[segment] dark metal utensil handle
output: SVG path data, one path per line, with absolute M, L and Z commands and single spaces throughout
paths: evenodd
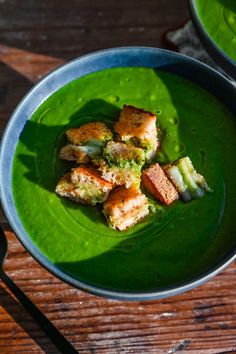
M 47 318 L 36 306 L 22 291 L 8 276 L 4 271 L 0 269 L 0 277 L 4 283 L 5 283 L 15 296 L 18 300 L 30 314 L 32 317 L 51 340 L 61 353 L 66 354 L 77 354 L 79 353 L 66 339 L 57 329 Z

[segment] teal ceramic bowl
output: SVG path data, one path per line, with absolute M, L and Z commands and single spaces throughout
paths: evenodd
M 9 121 L 1 143 L 0 170 L 1 201 L 8 219 L 18 238 L 29 252 L 40 264 L 57 277 L 75 287 L 94 294 L 122 300 L 136 300 L 157 299 L 181 293 L 202 284 L 221 271 L 235 259 L 235 246 L 233 210 L 227 205 L 233 205 L 235 198 L 235 188 L 231 182 L 235 180 L 235 170 L 229 167 L 235 156 L 234 145 L 236 102 L 236 90 L 226 78 L 202 63 L 182 55 L 161 49 L 142 47 L 125 47 L 101 51 L 83 56 L 57 69 L 35 85 L 19 104 Z M 189 154 L 198 168 L 207 178 L 215 193 L 200 200 L 185 204 L 180 201 L 168 209 L 156 203 L 158 213 L 153 213 L 134 227 L 122 233 L 108 228 L 100 208 L 76 205 L 57 196 L 54 191 L 59 177 L 68 166 L 58 159 L 59 148 L 64 141 L 64 133 L 68 126 L 76 126 L 92 120 L 102 120 L 112 127 L 124 102 L 155 111 L 162 133 L 162 152 L 167 151 L 171 159 Z M 164 153 L 158 157 L 164 162 L 169 158 Z M 178 138 L 182 144 L 176 146 Z M 227 170 L 227 175 L 221 170 Z
M 198 5 L 199 0 L 189 0 L 190 10 L 195 27 L 200 38 L 206 50 L 215 62 L 231 77 L 236 80 L 236 7 L 236 3 L 232 1 L 217 0 L 201 1 L 204 7 L 200 9 Z

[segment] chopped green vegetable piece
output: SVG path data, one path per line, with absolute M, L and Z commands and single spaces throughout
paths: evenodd
M 189 157 L 187 156 L 175 162 L 164 167 L 165 172 L 175 186 L 177 190 L 182 197 L 184 201 L 189 201 L 195 198 L 200 198 L 204 196 L 206 192 L 212 192 L 212 189 L 208 185 L 204 177 L 197 172 L 194 167 Z

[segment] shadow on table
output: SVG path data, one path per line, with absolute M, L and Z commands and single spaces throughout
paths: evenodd
M 4 308 L 4 309 L 12 318 L 32 339 L 36 344 L 39 347 L 46 353 L 50 354 L 54 354 L 58 353 L 58 349 L 54 345 L 41 329 L 24 308 L 21 304 L 16 301 L 4 288 L 0 286 L 0 306 Z M 16 340 L 16 338 L 13 339 Z M 7 328 L 7 323 L 6 326 Z
M 7 123 L 9 119 L 11 114 L 19 102 L 26 93 L 32 86 L 32 83 L 27 79 L 0 61 L 0 109 L 1 113 L 0 124 L 0 130 L 4 131 L 3 130 Z

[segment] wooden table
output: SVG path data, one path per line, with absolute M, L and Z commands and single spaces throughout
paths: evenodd
M 9 243 L 9 253 L 5 268 L 8 274 L 76 348 L 81 353 L 102 354 L 135 353 L 197 353 L 201 354 L 220 353 L 236 353 L 236 264 L 232 265 L 219 275 L 204 285 L 184 294 L 160 301 L 130 302 L 113 301 L 93 296 L 77 290 L 55 278 L 34 261 L 21 245 L 12 231 L 2 211 L 0 211 L 0 222 L 6 233 Z M 161 36 L 167 29 L 177 27 L 189 17 L 187 1 L 183 0 L 109 0 L 92 1 L 86 0 L 53 1 L 39 0 L 0 0 L 0 129 L 2 133 L 12 111 L 18 102 L 31 86 L 44 74 L 63 62 L 85 53 L 103 48 L 130 45 L 163 46 Z M 57 353 L 58 351 L 7 289 L 0 282 L 0 353 Z

